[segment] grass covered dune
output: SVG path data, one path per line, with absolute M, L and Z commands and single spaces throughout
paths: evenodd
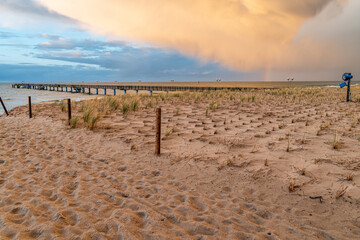
M 126 118 L 129 113 L 140 111 L 144 109 L 156 109 L 166 103 L 173 104 L 176 109 L 179 109 L 177 103 L 184 102 L 187 104 L 194 104 L 204 109 L 206 117 L 210 112 L 229 104 L 245 104 L 251 102 L 261 104 L 269 101 L 276 100 L 285 104 L 289 103 L 308 104 L 327 102 L 335 105 L 344 101 L 346 94 L 345 90 L 329 88 L 285 88 L 283 89 L 249 90 L 237 91 L 224 90 L 218 91 L 190 92 L 164 93 L 160 93 L 153 96 L 146 94 L 135 95 L 131 94 L 116 96 L 107 96 L 94 99 L 72 103 L 73 118 L 71 123 L 71 127 L 77 127 L 84 126 L 93 129 L 97 123 L 103 119 L 108 119 L 110 114 L 120 113 Z M 48 104 L 38 104 L 34 111 L 40 113 L 37 115 L 52 116 L 50 117 L 60 116 L 63 120 L 67 115 L 62 113 L 67 113 L 67 102 L 65 101 L 56 101 L 49 109 Z M 352 92 L 352 100 L 356 102 L 360 102 L 360 88 L 356 87 Z M 15 115 L 27 112 L 26 107 L 21 107 L 13 112 Z M 60 108 L 56 108 L 60 103 Z
M 132 95 L 112 96 L 72 103 L 72 118 L 69 125 L 67 118 L 67 106 L 65 102 L 33 105 L 34 119 L 28 119 L 26 106 L 13 109 L 10 117 L 0 116 L 0 239 L 50 239 L 54 238 L 109 239 L 355 239 L 360 237 L 360 162 L 360 89 L 355 86 L 352 90 L 352 102 L 345 103 L 346 90 L 333 88 L 292 88 L 268 90 L 189 92 L 150 95 Z M 162 153 L 159 157 L 154 155 L 155 125 L 155 108 L 162 108 Z

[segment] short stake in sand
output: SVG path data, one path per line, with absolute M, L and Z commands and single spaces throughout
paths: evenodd
M 160 155 L 160 149 L 161 133 L 161 108 L 158 108 L 156 111 L 156 136 L 155 149 L 155 153 L 156 155 Z
M 32 111 L 31 100 L 31 96 L 28 97 L 29 111 L 29 118 L 32 118 Z
M 0 96 L 0 101 L 2 106 L 4 110 L 7 115 L 8 117 L 9 115 L 9 114 Z
M 68 123 L 70 126 L 70 121 L 72 117 L 71 114 L 71 99 L 69 99 L 67 100 L 68 106 Z

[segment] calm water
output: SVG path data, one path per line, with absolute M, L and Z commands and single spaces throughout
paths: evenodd
M 3 100 L 8 111 L 18 106 L 24 105 L 28 104 L 28 96 L 31 96 L 33 103 L 49 101 L 54 100 L 59 100 L 71 98 L 72 100 L 76 101 L 84 99 L 94 98 L 94 95 L 90 96 L 85 94 L 73 93 L 60 92 L 54 91 L 47 91 L 30 89 L 26 89 L 20 88 L 21 89 L 13 88 L 11 84 L 0 83 L 0 96 Z M 4 113 L 4 111 L 2 107 L 0 103 L 0 115 Z

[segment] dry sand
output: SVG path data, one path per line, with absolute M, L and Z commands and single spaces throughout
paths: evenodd
M 249 92 L 223 92 L 167 97 L 162 102 L 158 96 L 157 106 L 143 107 L 124 116 L 120 110 L 108 112 L 92 131 L 80 126 L 73 130 L 65 125 L 66 112 L 61 112 L 60 104 L 34 104 L 34 119 L 27 119 L 25 106 L 11 111 L 12 116 L 0 118 L 0 239 L 360 239 L 360 151 L 359 147 L 360 125 L 359 103 L 344 103 L 344 91 L 329 89 L 301 90 L 284 90 Z M 155 121 L 155 107 L 162 107 L 162 153 L 159 157 L 154 155 Z M 73 115 L 82 115 L 79 105 Z

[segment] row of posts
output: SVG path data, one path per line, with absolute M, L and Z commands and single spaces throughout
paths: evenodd
M 155 153 L 156 155 L 160 155 L 160 151 L 161 133 L 161 108 L 157 108 L 156 111 L 156 127 L 155 146 Z M 70 126 L 70 120 L 72 119 L 71 106 L 71 99 L 67 99 L 68 111 L 68 123 Z M 32 111 L 31 96 L 28 97 L 29 114 L 29 118 L 32 118 Z M 0 102 L 7 116 L 9 116 L 9 114 L 1 97 L 0 98 Z
M 50 86 L 49 89 L 51 91 L 55 91 L 55 88 L 59 91 L 59 88 L 61 88 L 61 92 L 63 92 L 63 87 L 53 87 Z M 77 93 L 81 91 L 83 93 L 85 93 L 85 88 L 75 88 L 75 89 Z M 29 88 L 36 89 L 40 89 L 35 87 L 37 86 L 32 86 L 28 85 L 30 86 L 26 86 L 26 88 L 31 89 Z M 100 94 L 99 93 L 99 89 L 97 87 L 96 89 L 96 95 Z M 104 89 L 104 95 L 108 94 L 107 93 L 107 89 L 105 87 Z M 44 90 L 48 90 L 48 86 L 44 86 L 43 89 Z M 73 92 L 73 88 L 71 86 L 70 88 L 70 92 Z M 89 88 L 88 93 L 89 94 L 91 94 L 91 88 Z M 116 94 L 116 89 L 113 89 L 114 93 L 115 96 Z M 126 93 L 127 89 L 123 89 L 125 95 Z M 68 92 L 68 87 L 65 87 L 66 92 Z M 152 97 L 152 90 L 150 90 L 150 94 Z M 135 90 L 136 92 L 137 95 L 139 90 Z

